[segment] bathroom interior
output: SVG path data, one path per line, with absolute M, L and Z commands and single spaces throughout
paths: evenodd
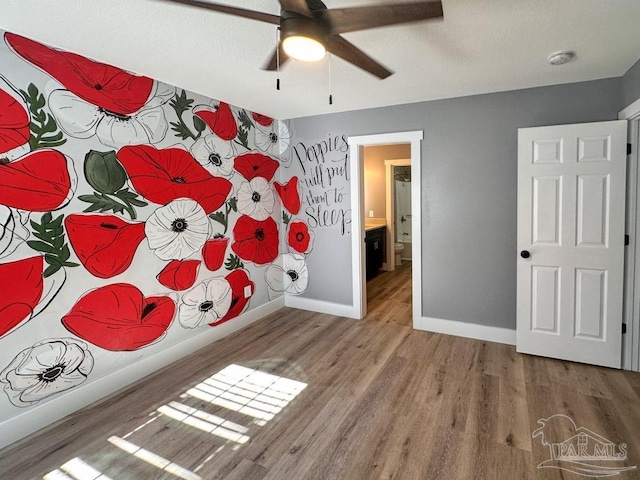
M 412 255 L 411 208 L 411 187 L 410 144 L 396 144 L 394 145 L 372 146 L 365 147 L 363 160 L 364 174 L 364 197 L 363 214 L 365 221 L 365 238 L 367 242 L 367 255 L 382 247 L 382 262 L 372 268 L 374 272 L 366 271 L 368 280 L 381 271 L 392 271 L 404 265 L 410 264 Z M 377 238 L 383 237 L 382 245 L 377 245 Z M 367 258 L 367 268 L 373 262 Z

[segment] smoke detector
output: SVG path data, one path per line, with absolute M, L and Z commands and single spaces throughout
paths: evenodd
M 565 64 L 571 60 L 575 57 L 575 51 L 565 50 L 563 51 L 559 51 L 551 54 L 548 58 L 549 64 L 554 66 L 561 65 Z

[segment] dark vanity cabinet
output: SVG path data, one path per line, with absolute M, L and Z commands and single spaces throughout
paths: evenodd
M 384 248 L 385 226 L 366 231 L 365 235 L 366 255 L 366 279 L 368 280 L 376 275 L 382 266 L 384 258 Z

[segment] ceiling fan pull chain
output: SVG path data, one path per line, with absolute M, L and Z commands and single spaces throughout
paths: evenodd
M 276 31 L 276 61 L 277 75 L 276 90 L 280 91 L 280 27 L 278 27 Z
M 329 76 L 329 105 L 333 105 L 332 88 L 332 81 L 331 62 L 331 55 L 329 52 L 328 56 Z

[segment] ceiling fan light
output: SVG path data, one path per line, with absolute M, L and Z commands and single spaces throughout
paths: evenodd
M 326 50 L 323 44 L 312 38 L 301 35 L 292 35 L 287 37 L 283 41 L 283 48 L 287 55 L 292 58 L 303 61 L 312 62 L 321 60 L 325 56 Z

